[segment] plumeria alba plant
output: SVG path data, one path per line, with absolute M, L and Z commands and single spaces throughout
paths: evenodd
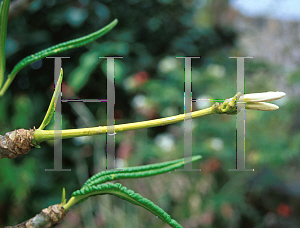
M 112 181 L 123 179 L 129 179 L 144 178 L 169 172 L 179 168 L 188 163 L 194 162 L 202 158 L 198 155 L 192 157 L 159 163 L 125 168 L 118 170 L 111 170 L 99 172 L 87 180 L 79 189 L 74 191 L 69 199 L 66 198 L 65 189 L 63 189 L 61 203 L 56 204 L 44 209 L 40 213 L 21 224 L 12 227 L 50 227 L 61 222 L 65 218 L 72 207 L 79 203 L 82 203 L 90 197 L 107 194 L 116 196 L 133 204 L 141 207 L 153 214 L 172 227 L 183 227 L 174 219 L 161 208 L 148 199 L 118 183 L 109 183 Z M 118 20 L 116 19 L 103 28 L 95 32 L 80 38 L 61 43 L 26 57 L 19 62 L 8 75 L 5 81 L 5 67 L 6 63 L 5 52 L 5 47 L 10 0 L 5 0 L 1 2 L 0 33 L 0 100 L 5 94 L 5 93 L 20 70 L 32 63 L 52 55 L 85 45 L 99 38 L 107 33 L 117 25 Z M 44 119 L 39 127 L 27 130 L 25 129 L 19 129 L 0 135 L 0 159 L 13 159 L 28 154 L 32 149 L 37 150 L 42 143 L 48 140 L 54 140 L 55 130 L 44 130 L 54 116 L 56 101 L 61 94 L 61 85 L 63 78 L 63 69 L 61 69 L 60 75 L 58 80 L 55 84 L 55 90 L 46 113 Z M 193 119 L 215 114 L 226 114 L 233 115 L 240 111 L 238 104 L 245 104 L 245 108 L 254 110 L 271 111 L 278 109 L 278 106 L 267 102 L 282 98 L 286 94 L 282 92 L 273 92 L 246 94 L 243 97 L 239 92 L 231 98 L 225 100 L 222 104 L 214 103 L 211 107 L 204 109 L 192 112 L 191 116 Z M 185 120 L 185 114 L 175 115 L 175 116 L 139 122 L 115 125 L 115 132 L 119 132 L 154 127 L 181 122 Z M 103 134 L 107 134 L 107 126 L 96 126 L 91 128 L 62 130 L 61 135 L 62 139 Z

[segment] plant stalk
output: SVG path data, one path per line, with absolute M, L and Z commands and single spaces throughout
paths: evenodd
M 74 197 L 71 197 L 67 203 L 61 206 L 63 207 L 65 211 L 67 211 L 74 205 L 79 201 L 83 199 L 84 198 L 86 197 L 76 197 L 78 198 Z
M 182 114 L 174 116 L 163 118 L 158 119 L 126 124 L 114 125 L 114 132 L 118 132 L 134 130 L 167 125 L 172 124 L 184 121 L 186 118 L 187 120 L 190 115 L 192 119 L 200 117 L 216 113 L 214 105 L 212 107 L 197 111 L 192 112 L 187 114 Z M 54 140 L 55 134 L 58 138 L 60 135 L 62 139 L 64 139 L 85 136 L 89 136 L 103 134 L 107 133 L 107 126 L 100 126 L 98 127 L 87 128 L 75 129 L 70 129 L 66 130 L 56 131 L 56 135 L 54 130 L 41 130 L 37 129 L 34 133 L 34 140 L 38 143 L 49 140 Z
M 67 212 L 61 204 L 57 204 L 50 206 L 47 208 L 43 209 L 41 213 L 26 221 L 20 224 L 13 226 L 8 226 L 4 228 L 33 228 L 50 227 L 61 222 L 66 216 Z

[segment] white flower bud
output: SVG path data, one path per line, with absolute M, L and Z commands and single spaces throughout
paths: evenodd
M 248 109 L 254 110 L 269 111 L 273 111 L 279 109 L 279 107 L 277 105 L 269 103 L 263 102 L 248 102 L 250 103 L 245 103 L 245 108 Z
M 243 100 L 244 98 L 244 102 L 263 102 L 276 100 L 281 98 L 285 96 L 286 94 L 283 92 L 265 92 L 263 93 L 255 93 L 245 94 L 243 97 L 242 95 L 238 101 L 239 102 L 243 102 Z

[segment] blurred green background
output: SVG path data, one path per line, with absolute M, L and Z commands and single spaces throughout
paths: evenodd
M 7 63 L 7 73 L 11 71 L 16 63 L 25 57 L 47 47 L 94 32 L 118 17 L 119 23 L 110 33 L 88 45 L 58 55 L 71 58 L 63 59 L 64 81 L 62 86 L 64 99 L 76 97 L 82 99 L 106 99 L 106 60 L 98 60 L 98 56 L 124 56 L 115 61 L 115 123 L 120 124 L 176 115 L 184 112 L 184 61 L 175 56 L 202 56 L 192 61 L 192 94 L 194 99 L 226 99 L 236 94 L 236 60 L 227 58 L 231 56 L 248 56 L 236 45 L 239 34 L 232 25 L 219 23 L 218 12 L 228 7 L 228 1 L 222 1 L 156 0 L 97 1 L 93 0 L 38 0 L 23 2 L 27 7 L 10 17 L 6 47 Z M 287 72 L 283 66 L 271 64 L 256 57 L 245 61 L 245 93 L 273 91 L 283 89 L 280 83 L 285 82 L 287 97 L 275 103 L 281 108 L 274 112 L 246 111 L 246 168 L 256 170 L 252 172 L 227 172 L 235 167 L 236 117 L 228 115 L 214 115 L 193 120 L 193 155 L 202 155 L 203 159 L 192 166 L 202 172 L 174 172 L 144 179 L 118 181 L 123 185 L 149 199 L 162 208 L 185 228 L 212 227 L 300 227 L 300 190 L 299 155 L 300 141 L 299 100 L 294 91 L 300 86 L 299 69 Z M 63 140 L 63 167 L 71 172 L 44 172 L 53 168 L 53 142 L 42 143 L 40 149 L 33 149 L 28 155 L 11 160 L 0 159 L 0 226 L 15 225 L 32 217 L 44 208 L 60 202 L 62 187 L 66 188 L 67 198 L 84 183 L 86 179 L 105 167 L 106 135 Z M 43 59 L 21 70 L 0 102 L 0 134 L 20 128 L 28 129 L 39 126 L 44 117 L 53 92 L 54 70 L 53 59 Z M 184 149 L 183 139 L 184 133 L 183 123 L 141 130 L 117 133 L 115 138 L 117 167 L 142 165 L 182 158 Z M 78 227 L 91 228 L 95 227 L 164 228 L 169 227 L 146 210 L 123 201 L 113 196 L 98 196 L 73 207 L 59 227 L 64 228 Z M 106 103 L 69 103 L 62 103 L 63 129 L 99 126 L 106 125 Z M 213 105 L 208 101 L 193 102 L 193 111 Z M 46 129 L 53 129 L 53 121 Z

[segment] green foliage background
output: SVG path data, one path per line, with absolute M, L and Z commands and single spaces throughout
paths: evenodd
M 182 59 L 176 59 L 175 56 L 202 56 L 193 60 L 192 90 L 194 99 L 206 98 L 223 99 L 231 97 L 236 93 L 236 61 L 228 56 L 247 56 L 235 47 L 237 34 L 231 27 L 217 27 L 213 20 L 212 1 L 205 1 L 156 0 L 97 1 L 93 0 L 57 1 L 36 0 L 28 9 L 9 21 L 7 43 L 7 72 L 12 70 L 13 66 L 24 57 L 55 44 L 82 36 L 95 31 L 117 18 L 120 22 L 112 31 L 92 44 L 60 54 L 71 59 L 63 59 L 64 81 L 62 86 L 64 98 L 97 99 L 106 99 L 106 62 L 97 58 L 101 56 L 123 56 L 123 59 L 115 60 L 115 123 L 120 124 L 168 116 L 183 113 L 184 89 L 184 64 Z M 201 172 L 175 172 L 145 179 L 120 181 L 123 185 L 151 200 L 165 210 L 184 227 L 275 227 L 271 224 L 283 225 L 277 227 L 298 227 L 300 223 L 298 217 L 299 211 L 298 168 L 300 140 L 299 123 L 299 100 L 288 96 L 290 91 L 285 91 L 288 97 L 279 103 L 280 109 L 275 112 L 246 111 L 246 168 L 254 168 L 256 172 L 227 172 L 235 167 L 235 116 L 209 116 L 193 120 L 193 155 L 202 155 L 204 159 L 194 165 L 195 169 L 202 168 Z M 63 167 L 71 172 L 47 172 L 43 170 L 53 168 L 53 142 L 42 143 L 40 149 L 33 149 L 28 155 L 12 160 L 0 159 L 0 226 L 17 224 L 30 218 L 48 206 L 60 202 L 62 187 L 66 188 L 67 198 L 75 190 L 80 188 L 87 178 L 105 167 L 105 135 L 86 138 L 63 140 Z M 53 92 L 54 70 L 53 59 L 44 59 L 20 71 L 4 97 L 0 101 L 0 134 L 20 128 L 28 129 L 39 126 L 46 112 Z M 184 131 L 183 123 L 116 134 L 116 163 L 119 167 L 140 165 L 182 158 L 184 149 L 183 138 Z M 73 207 L 66 218 L 58 227 L 145 227 L 149 228 L 168 227 L 164 223 L 145 210 L 110 196 L 99 196 Z M 284 80 L 291 89 L 299 85 L 299 71 L 288 75 L 281 67 L 254 60 L 245 60 L 245 93 L 277 91 L 279 82 Z M 106 103 L 63 103 L 63 128 L 68 129 L 106 125 Z M 194 103 L 193 110 L 213 103 L 206 101 Z M 53 129 L 53 122 L 46 128 Z

